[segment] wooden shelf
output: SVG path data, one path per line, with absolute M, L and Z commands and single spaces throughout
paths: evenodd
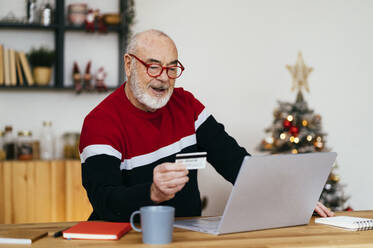
M 67 31 L 84 31 L 85 33 L 85 26 L 79 26 L 67 25 L 63 27 Z M 107 29 L 108 32 L 121 32 L 122 29 L 121 26 L 117 25 L 119 26 L 108 26 Z M 95 32 L 93 33 L 97 33 L 102 34 L 97 31 L 98 29 L 98 27 L 95 27 Z M 88 31 L 87 33 L 89 33 Z M 104 32 L 103 34 L 105 34 Z
M 57 87 L 49 85 L 50 86 L 39 86 L 35 85 L 31 86 L 7 86 L 1 85 L 0 87 L 0 91 L 46 91 L 61 91 L 59 90 L 68 91 L 75 91 L 75 89 L 73 86 Z M 95 90 L 91 91 L 86 91 L 84 89 L 82 93 L 102 93 L 100 92 Z M 109 87 L 108 86 L 107 91 L 113 91 L 119 87 L 119 86 L 115 87 Z
M 26 30 L 30 29 L 35 30 L 54 30 L 58 28 L 58 25 L 54 24 L 48 26 L 44 26 L 39 24 L 35 24 L 19 23 L 8 23 L 0 22 L 0 28 L 3 29 L 22 29 Z

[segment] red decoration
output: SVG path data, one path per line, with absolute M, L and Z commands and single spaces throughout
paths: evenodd
M 91 61 L 89 61 L 86 66 L 84 77 L 83 76 L 84 82 L 84 88 L 89 91 L 91 91 L 93 88 L 91 83 L 92 77 L 92 76 L 90 72 L 91 66 Z
M 86 14 L 85 24 L 85 28 L 87 32 L 94 32 L 95 26 L 95 11 L 94 13 L 93 9 L 89 9 L 87 15 Z
M 97 72 L 96 75 L 96 82 L 95 87 L 98 91 L 102 92 L 107 90 L 107 87 L 104 81 L 107 75 L 107 73 L 105 72 L 103 67 L 100 67 Z
M 299 133 L 299 128 L 295 126 L 293 126 L 290 128 L 290 132 L 293 136 L 297 136 Z
M 354 210 L 350 207 L 348 207 L 343 211 L 352 211 Z
M 105 24 L 103 16 L 102 15 L 97 17 L 98 21 L 98 31 L 101 33 L 107 33 L 107 26 Z
M 74 85 L 75 89 L 78 94 L 82 92 L 83 86 L 81 81 L 82 79 L 80 72 L 79 66 L 78 66 L 77 62 L 74 62 L 73 71 L 73 75 Z
M 285 129 L 287 129 L 291 127 L 292 126 L 291 122 L 286 119 L 283 121 L 283 125 Z

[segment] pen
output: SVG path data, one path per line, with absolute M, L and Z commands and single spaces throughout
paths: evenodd
M 63 233 L 63 231 L 67 230 L 69 228 L 65 228 L 65 229 L 58 231 L 53 234 L 53 237 L 58 238 L 56 237 L 61 237 Z

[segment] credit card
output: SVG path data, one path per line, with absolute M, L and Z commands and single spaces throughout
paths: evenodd
M 181 163 L 182 164 L 186 166 L 188 170 L 197 169 L 202 169 L 206 167 L 206 162 L 207 152 L 198 152 L 194 153 L 186 153 L 176 154 L 176 158 L 175 162 Z

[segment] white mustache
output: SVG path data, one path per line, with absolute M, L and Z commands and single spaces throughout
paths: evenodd
M 162 85 L 150 84 L 148 86 L 149 89 L 150 87 L 155 88 L 165 90 L 169 88 L 169 86 L 168 85 L 164 85 L 160 84 Z

